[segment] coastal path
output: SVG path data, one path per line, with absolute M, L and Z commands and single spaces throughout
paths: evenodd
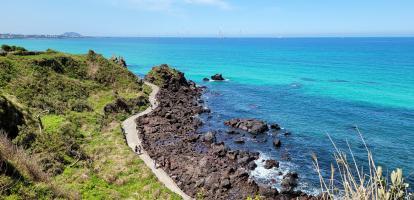
M 149 168 L 152 170 L 153 174 L 155 174 L 159 181 L 163 183 L 167 188 L 179 195 L 185 200 L 191 200 L 192 198 L 183 192 L 169 176 L 162 168 L 155 168 L 154 161 L 142 147 L 141 142 L 138 136 L 138 132 L 137 127 L 135 120 L 139 117 L 149 113 L 153 111 L 158 105 L 156 98 L 156 96 L 159 91 L 159 87 L 149 82 L 145 82 L 145 84 L 151 87 L 152 91 L 149 97 L 149 99 L 151 106 L 144 111 L 134 115 L 123 121 L 122 126 L 125 132 L 126 140 L 129 147 L 135 152 L 135 146 L 141 146 L 141 153 L 139 156 L 144 162 L 147 166 Z

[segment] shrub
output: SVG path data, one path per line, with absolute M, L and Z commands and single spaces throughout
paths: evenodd
M 62 54 L 53 54 L 51 55 L 47 55 L 30 59 L 30 64 L 38 71 L 43 73 L 50 72 L 50 70 L 52 70 L 57 73 L 62 74 L 68 75 L 70 77 L 80 79 L 82 80 L 87 78 L 87 68 L 85 63 L 81 61 L 75 59 L 69 56 Z
M 25 48 L 17 46 L 13 46 L 5 45 L 5 44 L 1 46 L 1 49 L 7 52 L 18 51 L 27 51 Z
M 53 54 L 58 53 L 58 52 L 54 50 L 49 48 L 49 49 L 46 50 L 46 53 L 51 54 Z
M 1 49 L 7 52 L 11 51 L 12 48 L 10 47 L 12 46 L 6 45 L 5 44 L 1 46 Z
M 68 103 L 71 105 L 71 110 L 77 112 L 88 112 L 93 111 L 93 110 L 86 100 L 82 99 L 75 99 L 77 100 L 72 100 Z
M 17 80 L 11 84 L 9 84 L 14 90 L 14 95 L 21 101 L 25 103 L 30 107 L 37 108 L 43 110 L 47 110 L 51 113 L 61 114 L 70 109 L 70 101 L 77 100 L 85 100 L 89 95 L 89 87 L 76 80 L 71 79 L 64 76 L 60 76 L 49 72 L 39 73 L 34 73 L 32 79 L 27 79 Z
M 0 87 L 3 87 L 8 83 L 15 77 L 17 73 L 16 69 L 15 69 L 10 61 L 6 60 L 1 60 L 0 58 Z
M 16 46 L 12 46 L 12 49 L 15 51 L 27 51 L 25 48 Z

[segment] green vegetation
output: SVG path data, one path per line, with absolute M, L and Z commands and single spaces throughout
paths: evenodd
M 2 44 L 1 49 L 7 52 L 18 51 L 27 51 L 25 48 L 16 46 L 3 45 Z
M 145 109 L 148 105 L 148 95 L 152 90 L 123 66 L 92 51 L 85 55 L 71 55 L 50 50 L 34 53 L 19 47 L 3 45 L 2 50 L 9 53 L 0 56 L 0 128 L 5 132 L 0 135 L 0 189 L 1 198 L 10 199 L 49 199 L 53 198 L 74 199 L 180 199 L 180 197 L 168 190 L 156 179 L 145 165 L 128 147 L 121 132 L 120 122 L 131 114 Z
M 153 67 L 151 71 L 147 73 L 146 79 L 158 86 L 163 87 L 167 85 L 169 80 L 168 81 L 167 77 L 171 77 L 175 79 L 182 80 L 184 79 L 184 75 L 180 72 L 173 68 L 172 68 L 165 64 L 162 64 L 162 65 L 154 67 Z

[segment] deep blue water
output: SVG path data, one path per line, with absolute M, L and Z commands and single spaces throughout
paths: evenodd
M 235 148 L 245 148 L 262 152 L 263 156 L 278 159 L 283 155 L 288 154 L 292 161 L 282 161 L 281 170 L 297 170 L 304 181 L 303 188 L 310 189 L 318 187 L 318 178 L 312 166 L 311 154 L 316 153 L 324 170 L 328 170 L 332 160 L 332 145 L 327 136 L 328 133 L 338 145 L 346 149 L 346 140 L 350 144 L 358 161 L 362 162 L 366 157 L 364 147 L 354 127 L 359 127 L 378 164 L 390 170 L 400 166 L 409 180 L 414 184 L 414 38 L 292 38 L 270 39 L 150 38 L 88 38 L 80 39 L 0 40 L 0 43 L 20 45 L 33 50 L 44 50 L 48 48 L 74 53 L 86 53 L 88 49 L 93 49 L 109 57 L 114 54 L 124 56 L 133 72 L 144 75 L 152 66 L 163 63 L 167 63 L 185 72 L 186 76 L 200 84 L 208 86 L 208 90 L 204 96 L 208 106 L 213 112 L 210 119 L 204 116 L 205 123 L 204 130 L 213 129 L 227 130 L 222 121 L 235 117 L 251 117 L 277 123 L 293 133 L 289 136 L 271 133 L 254 139 L 246 134 L 247 143 L 243 145 L 233 144 L 232 137 L 223 133 L 220 137 Z M 260 179 L 266 181 L 275 177 L 276 171 L 263 170 L 260 166 L 255 175 Z M 221 73 L 230 80 L 223 82 L 202 82 L 201 78 Z M 280 138 L 283 144 L 281 150 L 275 150 L 271 144 L 271 138 Z

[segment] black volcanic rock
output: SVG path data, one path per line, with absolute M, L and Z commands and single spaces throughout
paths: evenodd
M 279 162 L 275 160 L 271 159 L 270 160 L 266 160 L 265 163 L 264 168 L 267 169 L 278 168 L 279 166 Z
M 189 86 L 194 82 L 187 81 L 183 73 L 176 70 L 172 68 L 165 64 L 159 66 L 153 67 L 151 71 L 145 76 L 145 80 L 155 84 L 162 88 L 167 88 L 173 92 L 178 92 L 179 89 L 187 90 L 188 92 Z M 185 94 L 180 97 L 185 98 Z
M 298 178 L 299 178 L 297 173 L 295 172 L 290 172 L 283 176 L 283 178 L 281 184 L 282 188 L 281 192 L 284 193 L 293 192 L 293 190 L 297 187 L 298 183 Z
M 203 78 L 203 81 L 208 82 L 206 81 L 210 81 L 210 79 L 208 78 Z
M 279 125 L 275 123 L 276 124 L 271 124 L 270 127 L 272 130 L 281 130 L 280 126 Z
M 248 165 L 248 169 L 250 170 L 254 170 L 257 166 L 257 164 L 253 161 L 251 161 Z
M 124 58 L 119 56 L 120 57 L 114 56 L 112 56 L 109 60 L 123 67 L 127 67 L 127 66 L 126 62 Z
M 215 133 L 210 131 L 208 132 L 202 136 L 202 139 L 204 142 L 213 143 L 216 141 Z
M 212 138 L 213 132 L 206 134 L 198 132 L 201 122 L 197 116 L 202 110 L 203 105 L 197 103 L 202 93 L 202 88 L 196 87 L 194 83 L 186 80 L 181 72 L 171 70 L 165 66 L 153 68 L 146 79 L 161 86 L 160 91 L 157 96 L 160 105 L 152 112 L 136 119 L 138 133 L 142 141 L 142 145 L 145 150 L 176 183 L 185 193 L 194 198 L 202 191 L 205 200 L 226 199 L 243 199 L 258 194 L 261 187 L 253 180 L 249 178 L 249 171 L 257 167 L 253 161 L 259 159 L 259 154 L 250 152 L 229 149 L 223 142 L 217 143 Z M 280 199 L 274 191 L 264 192 L 263 199 Z M 251 130 L 260 131 L 260 127 L 251 126 Z M 287 196 L 292 198 L 299 197 L 295 194 Z
M 280 139 L 274 139 L 273 142 L 273 146 L 277 148 L 281 147 L 281 143 Z
M 238 138 L 234 139 L 234 142 L 238 144 L 244 144 L 245 142 L 246 141 L 242 138 Z
M 227 133 L 232 135 L 235 134 L 239 134 L 241 133 L 234 130 L 230 130 L 228 131 L 227 132 Z
M 268 127 L 268 125 L 264 122 L 260 120 L 252 119 L 243 119 L 235 118 L 237 119 L 232 119 L 224 122 L 224 124 L 233 128 L 237 128 L 248 132 L 252 134 L 258 134 L 263 133 L 269 130 Z
M 277 189 L 272 188 L 269 186 L 265 186 L 267 187 L 261 187 L 259 191 L 260 194 L 264 196 L 272 198 L 277 198 L 275 197 L 279 194 L 277 190 Z
M 216 74 L 213 76 L 211 76 L 211 79 L 217 81 L 221 81 L 225 80 L 222 75 L 223 74 Z

